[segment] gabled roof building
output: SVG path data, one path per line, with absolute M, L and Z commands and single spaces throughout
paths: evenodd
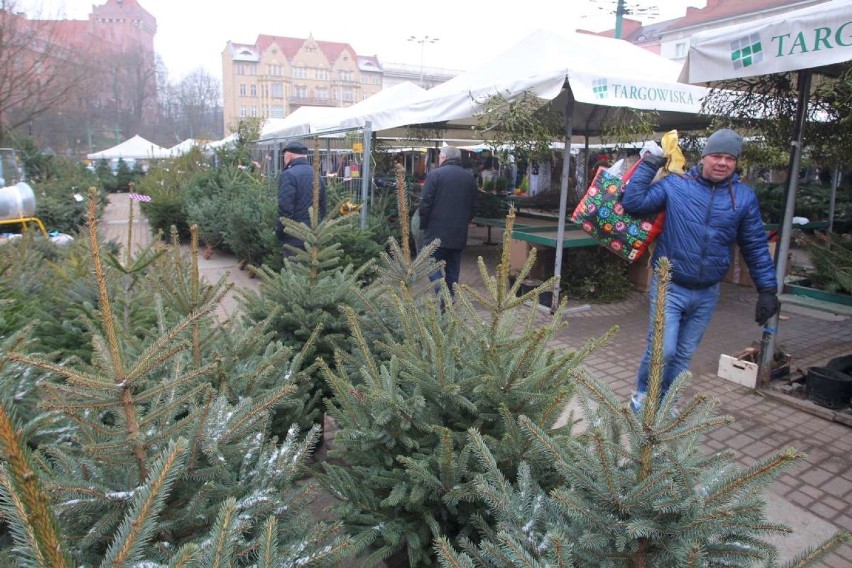
M 224 106 L 224 126 L 227 133 L 241 118 L 283 118 L 302 106 L 345 107 L 365 99 L 382 89 L 383 68 L 377 57 L 360 55 L 347 43 L 317 40 L 311 36 L 307 38 L 294 38 L 260 34 L 252 45 L 229 41 L 222 54 L 222 87 Z

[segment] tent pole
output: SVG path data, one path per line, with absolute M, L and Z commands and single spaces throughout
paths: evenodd
M 832 234 L 835 214 L 836 212 L 836 198 L 837 188 L 839 187 L 840 175 L 840 169 L 839 165 L 836 165 L 833 171 L 831 183 L 829 209 L 829 218 L 827 232 Z
M 794 215 L 802 148 L 803 131 L 805 126 L 812 74 L 810 70 L 801 70 L 798 74 L 798 100 L 793 135 L 790 148 L 790 157 L 787 175 L 786 206 L 779 232 L 779 240 L 775 258 L 776 276 L 778 283 L 778 293 L 783 292 L 790 245 L 792 226 L 792 219 Z M 771 366 L 774 358 L 775 346 L 775 335 L 777 330 L 780 313 L 775 313 L 763 328 L 761 356 L 759 371 L 759 386 L 768 386 L 771 378 Z
M 567 196 L 570 174 L 571 143 L 573 132 L 574 97 L 570 87 L 566 88 L 567 98 L 565 106 L 565 138 L 561 182 L 557 236 L 555 246 L 554 278 L 551 309 L 553 313 L 559 305 L 560 301 L 559 295 L 565 228 L 565 222 L 567 206 Z
M 371 155 L 372 149 L 371 145 L 372 141 L 372 130 L 370 121 L 366 121 L 362 132 L 363 140 L 362 169 L 361 174 L 362 178 L 361 197 L 360 225 L 361 229 L 367 228 L 368 214 L 368 204 L 371 179 L 372 174 L 370 170 Z

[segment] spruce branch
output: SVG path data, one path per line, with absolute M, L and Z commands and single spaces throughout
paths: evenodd
M 850 541 L 850 533 L 844 530 L 839 530 L 828 539 L 824 541 L 815 547 L 809 548 L 783 566 L 783 568 L 803 568 L 810 565 L 841 545 Z
M 12 529 L 13 536 L 19 545 L 30 554 L 39 566 L 48 566 L 58 568 L 65 568 L 73 565 L 59 530 L 59 526 L 50 506 L 50 500 L 32 466 L 30 452 L 19 436 L 14 425 L 14 419 L 7 411 L 5 402 L 0 402 L 0 454 L 5 462 L 0 468 L 0 485 L 3 489 L 4 497 L 8 504 L 2 507 L 6 512 L 5 516 Z
M 705 499 L 705 503 L 712 504 L 733 499 L 735 494 L 746 490 L 756 482 L 767 477 L 773 477 L 796 462 L 804 458 L 804 454 L 792 448 L 788 448 L 774 454 L 768 458 L 761 460 L 737 475 L 723 480 L 715 490 L 709 493 Z
M 146 479 L 145 483 L 135 494 L 130 508 L 101 564 L 102 568 L 111 567 L 117 568 L 141 559 L 144 549 L 156 528 L 156 518 L 163 509 L 169 492 L 180 472 L 180 467 L 187 451 L 187 441 L 182 438 L 172 442 L 165 448 L 152 466 L 150 478 Z
M 402 164 L 395 164 L 395 172 L 397 195 L 397 200 L 401 233 L 400 240 L 402 248 L 402 259 L 405 266 L 411 266 L 410 235 L 410 231 L 408 209 L 408 198 L 406 190 L 405 177 L 405 172 Z

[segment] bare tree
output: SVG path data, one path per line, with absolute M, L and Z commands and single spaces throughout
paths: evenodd
M 18 11 L 15 0 L 0 0 L 0 144 L 10 131 L 30 123 L 39 116 L 68 106 L 77 100 L 76 94 L 85 83 L 88 71 L 83 59 L 78 57 L 58 35 L 55 22 L 44 20 L 29 20 Z
M 202 68 L 197 68 L 189 74 L 177 85 L 176 92 L 178 103 L 178 111 L 182 120 L 183 131 L 186 137 L 218 137 L 218 125 L 221 121 L 220 105 L 221 95 L 221 89 L 220 84 L 215 78 Z

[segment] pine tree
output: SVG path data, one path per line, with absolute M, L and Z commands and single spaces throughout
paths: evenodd
M 30 353 L 24 340 L 4 345 L 8 350 L 0 354 L 0 374 L 18 373 L 22 365 L 46 374 L 39 383 L 41 407 L 62 419 L 53 436 L 42 436 L 27 468 L 20 468 L 22 480 L 35 479 L 36 484 L 4 483 L 0 493 L 10 506 L 3 513 L 15 539 L 15 555 L 22 549 L 35 557 L 42 547 L 36 539 L 51 525 L 45 521 L 32 530 L 28 508 L 15 505 L 31 500 L 50 510 L 39 518 L 54 517 L 61 534 L 45 533 L 79 564 L 127 565 L 142 561 L 204 566 L 210 558 L 231 566 L 251 566 L 260 552 L 278 562 L 332 567 L 364 545 L 341 534 L 339 523 L 315 523 L 306 511 L 316 489 L 301 481 L 303 462 L 318 437 L 318 427 L 303 435 L 294 424 L 277 436 L 272 429 L 273 413 L 289 408 L 292 420 L 302 413 L 301 402 L 293 397 L 304 357 L 271 339 L 267 321 L 258 326 L 238 326 L 235 321 L 218 322 L 212 313 L 227 289 L 199 281 L 197 270 L 188 270 L 180 256 L 163 255 L 145 272 L 137 287 L 170 290 L 171 294 L 157 295 L 157 326 L 143 334 L 133 321 L 127 328 L 114 310 L 112 292 L 94 226 L 94 200 L 90 199 L 89 235 L 98 294 L 98 325 L 91 325 L 94 354 L 91 365 L 76 361 L 57 362 L 41 353 Z M 10 417 L 0 438 L 4 457 L 30 444 Z M 0 564 L 11 565 L 14 551 L 0 548 Z M 163 278 L 173 276 L 168 284 L 155 285 L 144 278 Z M 197 260 L 197 238 L 191 254 Z
M 485 471 L 474 481 L 476 497 L 488 506 L 491 516 L 479 528 L 479 533 L 458 542 L 459 552 L 445 536 L 434 545 L 444 567 L 497 567 L 542 565 L 583 567 L 708 566 L 775 566 L 777 551 L 765 538 L 790 532 L 788 527 L 767 521 L 762 493 L 768 482 L 802 456 L 793 449 L 785 449 L 745 469 L 736 468 L 731 452 L 702 453 L 700 443 L 703 435 L 732 421 L 729 417 L 715 416 L 715 402 L 700 394 L 685 402 L 679 412 L 674 409 L 689 377 L 684 373 L 665 396 L 661 398 L 663 311 L 670 266 L 664 258 L 658 269 L 659 289 L 649 394 L 641 413 L 634 413 L 616 397 L 608 386 L 583 372 L 577 375 L 587 430 L 574 438 L 556 439 L 528 417 L 520 417 L 518 427 L 535 451 L 510 476 L 484 436 L 473 428 L 469 431 L 471 450 Z M 790 564 L 801 567 L 845 538 L 843 534 Z M 552 487 L 552 474 L 559 482 Z
M 268 319 L 275 338 L 295 351 L 309 349 L 310 359 L 323 359 L 330 362 L 336 349 L 344 344 L 348 331 L 344 314 L 346 307 L 360 312 L 363 308 L 358 291 L 363 273 L 371 268 L 369 263 L 357 268 L 350 265 L 341 266 L 341 235 L 346 229 L 346 225 L 354 222 L 354 216 L 335 216 L 332 211 L 324 220 L 319 221 L 319 164 L 318 147 L 314 148 L 314 192 L 310 226 L 285 218 L 281 219 L 287 233 L 303 241 L 305 246 L 301 249 L 287 245 L 293 255 L 284 259 L 284 266 L 279 272 L 265 265 L 254 271 L 261 282 L 257 291 L 241 290 L 241 307 L 247 323 L 252 324 Z M 331 394 L 318 373 L 310 373 L 300 385 L 299 395 L 306 398 L 305 412 L 298 424 L 304 428 L 322 422 L 323 400 Z
M 403 230 L 403 246 L 393 246 L 373 290 L 365 294 L 373 303 L 365 316 L 346 310 L 353 338 L 351 350 L 339 352 L 333 368 L 325 364 L 325 373 L 334 393 L 329 412 L 339 426 L 328 456 L 333 458 L 321 464 L 316 478 L 339 502 L 333 509 L 354 535 L 377 538 L 369 562 L 404 549 L 412 566 L 428 566 L 437 563 L 430 546 L 433 538 L 445 534 L 454 539 L 471 533 L 476 519 L 488 511 L 473 500 L 472 483 L 479 469 L 467 442 L 467 430 L 474 427 L 490 442 L 504 470 L 515 472 L 530 444 L 516 424 L 515 415 L 525 414 L 558 438 L 570 432 L 570 425 L 553 427 L 572 393 L 570 379 L 595 341 L 581 352 L 557 353 L 546 345 L 566 324 L 559 311 L 545 322 L 535 302 L 528 308 L 523 304 L 540 293 L 539 289 L 517 297 L 519 283 L 528 273 L 535 259 L 531 257 L 513 288 L 506 285 L 513 211 L 509 218 L 501 262 L 496 275 L 489 274 L 482 259 L 478 262 L 486 293 L 461 285 L 453 304 L 445 285 L 439 297 L 429 290 L 424 296 L 419 291 L 433 265 L 427 263 L 428 247 L 413 261 L 405 248 L 407 233 Z M 420 275 L 414 267 L 426 269 Z

